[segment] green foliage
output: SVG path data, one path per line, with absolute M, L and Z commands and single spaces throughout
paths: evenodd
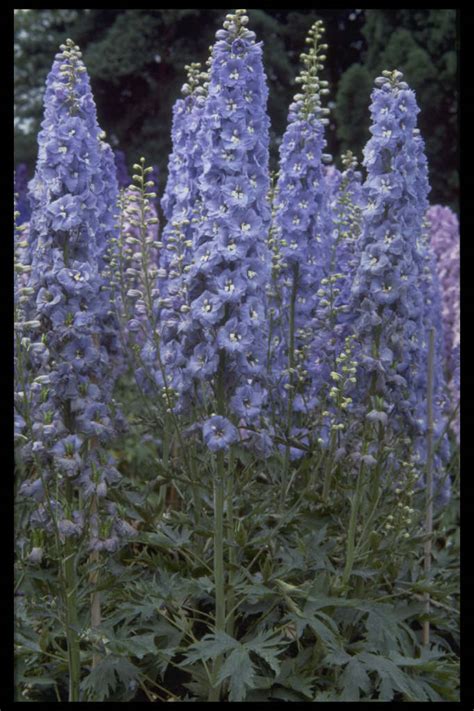
M 339 461 L 329 500 L 321 498 L 326 460 L 315 452 L 293 464 L 293 484 L 283 512 L 280 505 L 280 458 L 261 461 L 240 446 L 233 449 L 233 484 L 226 497 L 233 510 L 233 525 L 225 518 L 227 631 L 215 632 L 214 615 L 212 466 L 208 456 L 199 455 L 199 489 L 192 494 L 172 433 L 168 443 L 148 437 L 158 429 L 159 412 L 146 411 L 127 377 L 116 392 L 129 416 L 130 430 L 116 451 L 124 477 L 115 502 L 135 524 L 139 534 L 113 557 L 103 558 L 98 565 L 103 622 L 90 629 L 90 563 L 86 551 L 78 550 L 81 665 L 81 699 L 91 701 L 206 701 L 213 684 L 221 685 L 223 701 L 458 701 L 459 622 L 458 617 L 459 577 L 458 478 L 454 476 L 452 501 L 435 515 L 432 566 L 428 577 L 423 570 L 423 491 L 410 500 L 415 513 L 387 531 L 386 518 L 409 499 L 408 494 L 396 494 L 387 479 L 368 476 L 362 480 L 361 502 L 355 521 L 354 561 L 351 573 L 344 583 L 348 529 L 355 486 L 350 460 Z M 64 627 L 56 592 L 57 563 L 51 541 L 42 542 L 47 553 L 40 565 L 28 563 L 26 549 L 17 552 L 16 669 L 18 701 L 66 700 L 68 668 Z M 422 645 L 422 625 L 427 616 L 424 593 L 430 593 L 431 645 Z M 212 670 L 218 656 L 223 660 L 215 679 Z M 177 500 L 170 506 L 170 492 L 177 488 Z M 450 467 L 457 472 L 457 450 Z
M 347 586 L 341 585 L 352 480 L 342 477 L 332 493 L 330 504 L 323 504 L 317 489 L 308 488 L 308 468 L 300 462 L 295 470 L 295 485 L 285 513 L 279 513 L 279 486 L 272 485 L 273 465 L 256 461 L 247 451 L 244 462 L 235 453 L 239 482 L 233 493 L 235 532 L 227 531 L 225 545 L 235 551 L 226 582 L 227 596 L 234 598 L 233 632 L 214 632 L 214 586 L 212 576 L 212 502 L 203 488 L 200 493 L 201 517 L 199 525 L 192 524 L 192 500 L 184 495 L 178 508 L 164 510 L 153 519 L 138 514 L 132 489 L 123 488 L 120 504 L 134 509 L 140 535 L 114 558 L 102 562 L 100 576 L 103 623 L 92 631 L 88 629 L 87 587 L 81 597 L 82 698 L 93 701 L 162 700 L 206 700 L 212 684 L 211 665 L 219 654 L 223 659 L 216 682 L 222 684 L 226 701 L 445 701 L 458 699 L 458 497 L 436 516 L 432 572 L 427 579 L 423 570 L 423 542 L 415 522 L 399 556 L 394 538 L 388 546 L 372 549 L 368 556 L 358 558 Z M 67 679 L 65 644 L 54 606 L 54 560 L 39 567 L 18 561 L 19 589 L 23 593 L 17 609 L 17 671 L 22 700 L 45 700 L 50 689 L 64 698 Z M 430 590 L 432 644 L 428 648 L 421 645 L 421 624 L 426 615 L 423 594 Z M 394 508 L 393 493 L 384 488 L 372 529 L 376 530 Z M 100 660 L 94 668 L 91 664 L 91 642 Z M 201 478 L 209 476 L 203 463 Z M 422 507 L 422 496 L 416 502 L 416 508 Z
M 83 685 L 83 693 L 92 700 L 97 701 L 111 700 L 111 697 L 116 690 L 121 687 L 127 689 L 131 684 L 134 689 L 138 673 L 137 668 L 124 657 L 109 655 L 99 662 L 85 679 Z M 128 699 L 121 697 L 124 701 Z

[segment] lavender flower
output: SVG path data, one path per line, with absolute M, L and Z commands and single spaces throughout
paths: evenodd
M 116 195 L 115 169 L 110 148 L 103 143 L 88 79 L 78 47 L 68 40 L 57 56 L 47 80 L 45 96 L 45 116 L 38 139 L 39 149 L 35 175 L 31 185 L 32 210 L 29 249 L 31 262 L 30 303 L 35 325 L 32 338 L 34 357 L 29 360 L 31 401 L 28 422 L 30 442 L 22 448 L 21 454 L 25 462 L 36 461 L 31 480 L 25 482 L 23 493 L 34 490 L 34 479 L 41 474 L 45 500 L 38 507 L 36 514 L 37 524 L 51 526 L 49 514 L 53 501 L 61 535 L 79 535 L 85 530 L 78 493 L 86 502 L 102 484 L 117 480 L 118 474 L 109 455 L 102 451 L 100 444 L 108 444 L 113 434 L 110 406 L 115 375 L 109 366 L 111 310 L 101 270 L 109 236 L 113 233 L 113 213 Z M 61 483 L 66 480 L 73 484 L 72 493 Z M 26 323 L 19 321 L 17 327 L 24 330 Z M 51 497 L 50 488 L 57 492 L 57 499 Z M 78 519 L 71 523 L 70 513 Z
M 372 411 L 390 410 L 390 427 L 411 433 L 417 443 L 419 457 L 423 459 L 427 424 L 426 415 L 427 352 L 429 328 L 437 321 L 435 291 L 436 285 L 432 279 L 425 279 L 430 259 L 423 242 L 423 221 L 429 187 L 421 139 L 415 130 L 418 108 L 414 94 L 402 80 L 401 72 L 387 72 L 376 80 L 376 88 L 371 96 L 372 136 L 364 151 L 364 162 L 368 173 L 363 189 L 366 201 L 363 211 L 363 229 L 361 237 L 361 259 L 353 282 L 351 308 L 357 316 L 354 325 L 360 344 L 357 401 Z M 435 367 L 435 400 L 439 405 L 443 386 L 438 367 Z M 443 425 L 438 406 L 435 415 L 435 434 L 440 434 Z
M 333 218 L 333 228 L 332 238 L 328 243 L 328 265 L 325 276 L 320 280 L 316 295 L 318 299 L 311 326 L 313 335 L 310 350 L 313 373 L 314 390 L 321 401 L 330 381 L 330 374 L 335 368 L 348 336 L 352 335 L 353 315 L 349 307 L 353 279 L 360 259 L 359 248 L 359 239 L 361 231 L 361 209 L 363 202 L 361 186 L 361 175 L 357 168 L 357 162 L 350 151 L 341 156 L 344 169 L 337 184 L 331 192 L 332 200 L 330 206 Z M 331 408 L 330 404 L 326 402 L 326 406 Z
M 207 87 L 208 73 L 200 72 L 200 63 L 194 63 L 185 67 L 187 74 L 187 81 L 182 88 L 183 97 L 176 102 L 173 109 L 172 138 L 173 149 L 169 158 L 167 183 L 161 202 L 161 207 L 169 225 L 173 222 L 191 218 L 191 213 L 194 209 L 197 196 L 197 180 L 201 167 L 201 146 L 197 138 L 201 122 Z
M 245 18 L 239 10 L 226 30 L 219 31 L 212 52 L 207 99 L 201 108 L 199 96 L 191 94 L 175 109 L 174 156 L 163 206 L 172 222 L 164 231 L 172 236 L 181 258 L 168 265 L 168 275 L 173 271 L 160 311 L 161 336 L 164 345 L 175 343 L 170 352 L 169 371 L 173 387 L 181 404 L 192 395 L 190 403 L 202 407 L 218 393 L 218 414 L 222 417 L 233 409 L 231 398 L 241 385 L 258 382 L 264 376 L 265 358 L 265 337 L 262 311 L 253 307 L 255 302 L 263 302 L 267 275 L 267 255 L 264 240 L 270 217 L 267 195 L 269 186 L 268 163 L 268 119 L 265 107 L 268 92 L 263 71 L 261 45 L 256 43 L 254 33 L 247 30 Z M 173 162 L 188 145 L 191 162 L 179 181 Z M 189 128 L 181 113 L 188 111 L 187 117 L 198 129 L 197 137 L 191 141 L 200 149 L 195 154 L 189 148 Z M 206 359 L 206 382 L 195 365 L 200 358 Z M 193 260 L 189 262 L 179 247 L 192 247 Z M 192 183 L 199 173 L 196 194 Z M 193 223 L 193 198 L 196 210 Z M 199 155 L 199 166 L 193 157 Z
M 279 376 L 278 399 L 288 413 L 286 426 L 287 434 L 291 431 L 290 419 L 292 410 L 301 410 L 309 414 L 315 405 L 315 382 L 310 353 L 314 330 L 311 326 L 319 301 L 317 290 L 329 267 L 329 258 L 333 227 L 328 202 L 328 192 L 326 184 L 324 126 L 328 110 L 321 107 L 321 94 L 326 93 L 327 82 L 320 81 L 318 75 L 325 57 L 322 53 L 328 46 L 319 42 L 323 31 L 322 24 L 319 20 L 310 30 L 308 40 L 312 44 L 308 53 L 301 56 L 305 67 L 296 81 L 303 84 L 303 93 L 297 94 L 289 110 L 288 125 L 280 149 L 280 169 L 277 185 L 272 237 L 279 245 L 278 278 L 274 288 L 278 296 L 273 302 L 275 312 L 279 311 L 279 324 L 275 331 L 273 344 L 275 365 L 273 369 Z

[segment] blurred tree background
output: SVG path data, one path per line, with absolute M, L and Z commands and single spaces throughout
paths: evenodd
M 370 94 L 374 78 L 384 69 L 400 69 L 415 92 L 421 109 L 419 124 L 426 143 L 432 188 L 431 201 L 458 209 L 457 52 L 457 17 L 455 9 L 392 9 L 268 10 L 250 9 L 250 24 L 264 44 L 264 56 L 270 91 L 269 109 L 272 125 L 272 161 L 275 168 L 279 141 L 285 129 L 288 107 L 296 90 L 294 79 L 299 69 L 299 55 L 305 48 L 304 40 L 309 27 L 318 18 L 325 23 L 328 48 L 325 77 L 330 83 L 329 107 L 333 108 L 327 134 L 329 151 L 336 157 L 348 147 L 361 159 L 362 149 L 368 138 Z M 59 45 L 69 36 L 81 47 L 90 76 L 100 121 L 113 147 L 125 151 L 129 166 L 142 154 L 159 168 L 161 188 L 166 178 L 167 160 L 171 145 L 170 135 L 172 107 L 185 80 L 184 65 L 196 61 L 206 62 L 214 36 L 228 9 L 46 9 L 15 11 L 15 163 L 26 162 L 32 175 L 36 158 L 36 137 L 41 119 L 44 83 Z

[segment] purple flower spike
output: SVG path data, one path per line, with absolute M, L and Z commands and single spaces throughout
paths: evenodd
M 414 442 L 411 453 L 421 473 L 426 460 L 428 361 L 429 330 L 435 327 L 436 343 L 434 358 L 434 399 L 433 413 L 435 433 L 439 436 L 444 426 L 443 405 L 445 386 L 441 357 L 442 331 L 439 285 L 434 265 L 434 258 L 426 235 L 424 217 L 428 205 L 429 181 L 423 141 L 416 126 L 416 118 L 419 111 L 414 93 L 401 78 L 401 72 L 386 72 L 376 82 L 371 104 L 372 136 L 364 150 L 364 164 L 367 170 L 367 178 L 363 186 L 363 222 L 360 240 L 360 260 L 352 286 L 351 312 L 355 315 L 354 329 L 359 343 L 358 359 L 360 363 L 353 399 L 364 409 L 369 399 L 373 406 L 382 399 L 390 410 L 389 426 L 399 433 L 409 434 Z M 448 444 L 445 436 L 435 459 L 436 475 L 441 478 L 448 451 Z
M 72 489 L 88 507 L 91 495 L 107 491 L 102 484 L 118 480 L 113 460 L 104 448 L 110 445 L 114 432 L 112 391 L 116 380 L 117 330 L 110 304 L 106 271 L 109 247 L 114 236 L 117 183 L 113 155 L 98 124 L 89 79 L 78 48 L 70 39 L 60 48 L 47 79 L 44 101 L 44 118 L 38 138 L 39 149 L 34 178 L 30 183 L 31 218 L 24 258 L 28 273 L 28 297 L 15 328 L 22 331 L 31 323 L 28 347 L 22 354 L 23 377 L 28 379 L 29 399 L 17 391 L 19 422 L 28 420 L 28 440 L 19 450 L 20 457 L 36 466 L 26 468 L 32 477 L 21 484 L 21 494 L 42 502 L 32 516 L 38 525 L 51 529 L 50 510 L 57 510 L 60 534 L 66 536 L 82 534 L 81 511 L 69 513 Z M 39 465 L 42 470 L 42 486 L 37 486 Z M 17 304 L 24 298 L 24 290 L 19 289 Z

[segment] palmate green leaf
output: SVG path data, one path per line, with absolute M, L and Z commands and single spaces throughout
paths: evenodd
M 306 698 L 312 700 L 313 696 L 313 687 L 317 671 L 313 669 L 311 661 L 312 651 L 310 648 L 304 648 L 294 657 L 284 659 L 281 665 L 281 670 L 274 683 L 297 692 Z
M 139 671 L 133 664 L 126 659 L 118 657 L 114 655 L 110 655 L 99 661 L 82 683 L 81 688 L 88 698 L 93 701 L 103 701 L 109 697 L 116 689 L 120 682 L 126 686 L 132 681 L 137 679 Z
M 134 540 L 140 542 L 161 547 L 181 547 L 188 543 L 192 534 L 191 530 L 184 528 L 181 529 L 162 525 L 159 532 L 144 532 L 138 535 Z
M 29 654 L 30 652 L 34 652 L 41 653 L 41 648 L 37 640 L 39 636 L 35 632 L 35 639 L 26 637 L 25 635 L 20 632 L 16 632 L 15 637 L 15 654 Z
M 215 633 L 206 635 L 200 640 L 189 647 L 184 660 L 180 665 L 184 667 L 199 661 L 207 661 L 236 648 L 241 646 L 238 641 L 223 632 L 217 632 Z
M 389 659 L 381 655 L 373 654 L 369 652 L 363 652 L 357 656 L 359 660 L 365 666 L 366 670 L 376 671 L 380 679 L 379 700 L 388 701 L 393 699 L 395 690 L 405 695 L 408 700 L 426 700 L 426 698 L 418 699 L 416 697 L 417 689 L 412 686 L 410 678 L 404 673 Z
M 109 620 L 118 622 L 122 621 L 126 621 L 130 622 L 134 620 L 145 623 L 153 619 L 157 614 L 157 608 L 160 603 L 155 600 L 144 600 L 135 602 L 123 604 L 117 607 L 117 613 Z
M 229 653 L 222 666 L 218 678 L 218 683 L 229 678 L 229 701 L 242 701 L 245 697 L 248 688 L 252 686 L 256 677 L 256 670 L 250 654 L 255 654 L 266 662 L 276 675 L 280 670 L 280 663 L 277 657 L 287 645 L 282 646 L 282 636 L 273 634 L 269 631 L 260 633 L 254 638 L 243 644 L 223 632 L 206 635 L 198 642 L 194 644 L 188 649 L 185 660 L 179 665 L 185 667 L 198 661 L 205 662 L 224 654 Z
M 333 631 L 324 620 L 320 619 L 317 613 L 315 614 L 295 611 L 288 614 L 286 619 L 294 624 L 296 634 L 299 639 L 303 634 L 306 627 L 308 626 L 323 643 L 328 650 L 337 651 L 341 649 L 341 642 Z
M 218 682 L 220 683 L 229 677 L 229 701 L 244 701 L 247 689 L 252 687 L 255 676 L 255 670 L 248 651 L 243 645 L 234 649 L 225 661 L 218 676 Z
M 363 664 L 359 661 L 357 657 L 353 657 L 346 666 L 340 678 L 339 683 L 342 687 L 340 701 L 360 701 L 360 691 L 369 696 L 371 689 L 371 682 Z
M 264 660 L 270 667 L 275 674 L 278 675 L 280 670 L 280 662 L 277 657 L 287 646 L 287 642 L 282 647 L 283 637 L 280 635 L 276 635 L 269 631 L 267 632 L 259 633 L 253 640 L 246 642 L 244 646 L 250 651 L 256 654 Z

